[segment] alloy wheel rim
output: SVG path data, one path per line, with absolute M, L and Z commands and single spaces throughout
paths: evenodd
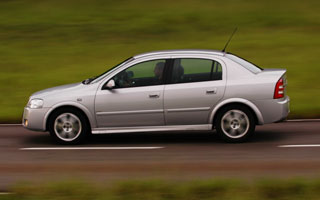
M 221 126 L 222 130 L 227 137 L 234 138 L 234 139 L 243 137 L 248 132 L 250 123 L 249 120 L 249 119 L 245 113 L 239 110 L 230 110 L 224 114 L 221 120 Z
M 71 113 L 63 113 L 56 118 L 54 125 L 54 130 L 57 137 L 64 141 L 72 141 L 74 140 L 80 135 L 82 128 L 81 122 L 79 118 L 75 115 Z

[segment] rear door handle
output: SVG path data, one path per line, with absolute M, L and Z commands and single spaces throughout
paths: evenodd
M 149 93 L 149 98 L 159 98 L 160 97 L 160 93 L 151 93 L 150 95 Z
M 210 89 L 206 91 L 206 94 L 216 94 L 217 92 L 217 88 L 212 88 L 214 89 Z

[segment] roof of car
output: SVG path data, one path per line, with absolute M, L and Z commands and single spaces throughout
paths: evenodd
M 168 50 L 156 51 L 139 54 L 134 56 L 135 59 L 147 56 L 159 55 L 174 54 L 203 54 L 218 55 L 223 56 L 224 54 L 224 52 L 216 50 L 210 50 L 192 49 L 185 49 L 183 50 Z

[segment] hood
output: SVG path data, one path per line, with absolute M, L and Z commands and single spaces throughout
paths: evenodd
M 43 90 L 37 92 L 31 95 L 31 98 L 42 98 L 49 95 L 52 95 L 64 92 L 73 91 L 83 86 L 84 85 L 80 82 L 78 83 L 76 83 L 64 85 L 51 88 L 50 88 Z

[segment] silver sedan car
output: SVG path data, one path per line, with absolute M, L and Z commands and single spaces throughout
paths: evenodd
M 53 138 L 57 141 L 64 144 L 74 144 L 84 141 L 87 135 L 96 134 L 167 131 L 205 130 L 210 131 L 215 129 L 217 134 L 224 140 L 228 142 L 242 142 L 249 138 L 254 132 L 255 126 L 280 121 L 286 118 L 289 112 L 289 98 L 286 94 L 286 69 L 263 69 L 235 55 L 219 51 L 205 50 L 171 50 L 153 52 L 137 55 L 126 60 L 97 77 L 88 79 L 78 83 L 51 88 L 34 93 L 29 99 L 28 103 L 24 110 L 23 121 L 23 127 L 38 131 L 49 131 Z

